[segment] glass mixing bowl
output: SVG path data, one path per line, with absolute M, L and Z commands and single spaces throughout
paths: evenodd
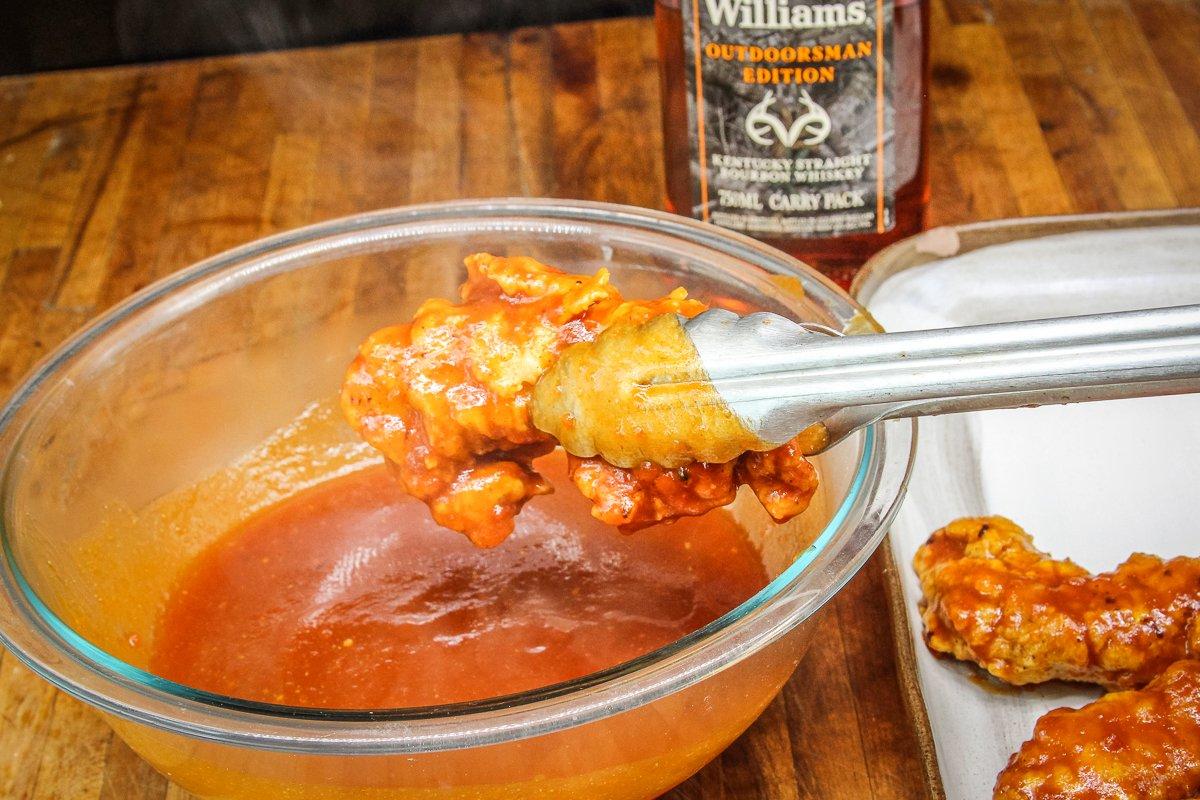
M 182 566 L 205 545 L 258 508 L 374 458 L 339 419 L 331 401 L 357 344 L 367 333 L 408 316 L 428 296 L 454 296 L 463 256 L 475 251 L 530 255 L 574 272 L 607 267 L 627 297 L 655 297 L 680 284 L 711 304 L 741 312 L 768 310 L 845 329 L 858 309 L 838 288 L 801 263 L 748 238 L 673 215 L 617 206 L 569 201 L 500 200 L 419 206 L 350 217 L 271 237 L 204 261 L 141 291 L 94 322 L 41 363 L 0 412 L 2 537 L 0 628 L 5 646 L 44 678 L 100 710 L 129 745 L 183 788 L 209 798 L 653 798 L 699 769 L 746 728 L 780 689 L 817 633 L 812 617 L 874 551 L 903 494 L 915 443 L 912 422 L 889 422 L 865 430 L 818 459 L 823 486 L 808 513 L 777 527 L 744 491 L 731 511 L 757 544 L 773 581 L 741 606 L 678 642 L 604 672 L 517 695 L 454 705 L 374 711 L 330 711 L 255 703 L 194 690 L 146 672 L 157 616 Z

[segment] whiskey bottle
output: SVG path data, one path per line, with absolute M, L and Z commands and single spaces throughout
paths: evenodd
M 929 193 L 926 160 L 928 117 L 928 8 L 924 0 L 656 0 L 656 24 L 660 61 L 668 208 L 762 239 L 820 269 L 845 287 L 869 254 L 922 228 Z

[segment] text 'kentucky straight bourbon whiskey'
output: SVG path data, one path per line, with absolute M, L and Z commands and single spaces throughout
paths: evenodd
M 922 228 L 929 189 L 925 160 L 927 132 L 928 14 L 924 0 L 656 0 L 656 20 L 661 69 L 668 208 L 759 238 L 817 267 L 845 285 L 869 254 Z

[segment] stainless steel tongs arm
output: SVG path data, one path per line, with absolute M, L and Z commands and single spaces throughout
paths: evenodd
M 785 329 L 774 315 L 754 315 L 727 322 L 722 350 L 703 347 L 704 325 L 688 326 L 715 387 L 730 406 L 750 420 L 767 440 L 776 440 L 815 422 L 826 422 L 833 442 L 869 422 L 887 418 L 1200 391 L 1200 304 L 1170 308 L 858 337 L 815 336 L 790 322 Z M 771 331 L 762 333 L 764 320 Z

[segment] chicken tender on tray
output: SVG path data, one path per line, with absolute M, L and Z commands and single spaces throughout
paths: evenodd
M 1057 679 L 1095 683 L 1110 688 L 1140 687 L 1187 654 L 1189 629 L 1200 612 L 1200 559 L 1179 557 L 1166 561 L 1151 555 L 1135 554 L 1112 572 L 1094 575 L 1068 560 L 1055 560 L 1035 548 L 1028 533 L 1004 517 L 960 519 L 934 533 L 913 559 L 924 596 L 922 611 L 928 645 L 933 651 L 977 663 L 992 675 L 1011 684 L 1029 684 Z M 1200 638 L 1193 626 L 1192 639 Z
M 532 460 L 552 450 L 558 442 L 534 426 L 530 409 L 533 385 L 570 344 L 591 340 L 616 321 L 642 322 L 669 312 L 691 318 L 707 308 L 680 289 L 650 301 L 625 301 L 603 269 L 593 276 L 567 274 L 528 258 L 478 254 L 467 257 L 468 279 L 461 288 L 461 303 L 432 299 L 420 306 L 411 322 L 379 330 L 363 342 L 342 386 L 342 409 L 353 427 L 388 459 L 405 491 L 426 503 L 438 524 L 465 533 L 477 546 L 495 546 L 513 530 L 513 519 L 527 500 L 552 489 L 532 467 Z M 738 484 L 748 482 L 776 519 L 783 520 L 803 511 L 816 489 L 815 472 L 794 442 L 770 454 L 749 453 L 728 464 L 695 464 L 668 470 L 649 464 L 627 470 L 595 458 L 571 459 L 572 480 L 593 502 L 593 516 L 628 531 L 731 503 Z
M 1140 800 L 1184 800 L 1200 795 L 1200 660 L 1185 660 L 1175 663 L 1143 689 L 1111 693 L 1079 709 L 1059 708 L 1039 719 L 1032 738 L 1021 747 L 997 779 L 993 800 L 1100 800 L 1104 798 L 1136 798 Z

